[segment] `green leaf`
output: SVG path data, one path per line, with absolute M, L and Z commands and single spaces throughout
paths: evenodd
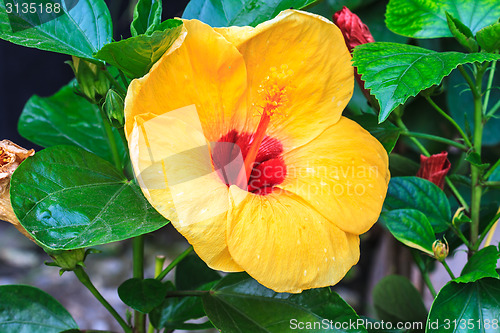
M 151 312 L 150 317 L 153 325 L 158 328 L 177 329 L 182 328 L 180 324 L 187 320 L 199 318 L 205 316 L 202 303 L 200 297 L 184 297 L 182 298 L 166 298 L 162 305 Z M 176 266 L 175 277 L 175 289 L 172 285 L 172 290 L 210 290 L 221 277 L 217 272 L 211 269 L 195 254 L 191 254 L 185 258 Z
M 463 283 L 467 283 L 476 281 L 480 279 L 488 277 L 493 278 L 499 279 L 500 278 L 496 270 L 497 262 L 500 257 L 500 254 L 495 246 L 489 246 L 484 248 L 475 254 L 470 258 L 465 266 L 462 271 L 460 277 L 455 279 L 455 282 Z
M 449 28 L 452 34 L 459 43 L 463 46 L 470 52 L 477 52 L 479 48 L 477 43 L 470 29 L 466 26 L 460 21 L 447 12 L 446 13 L 446 17 Z
M 10 17 L 7 13 L 4 0 L 0 2 L 0 38 L 22 46 L 38 48 L 38 49 L 77 56 L 83 58 L 92 59 L 94 54 L 105 44 L 110 42 L 112 37 L 112 25 L 111 18 L 108 8 L 103 0 L 80 0 L 70 9 L 66 7 L 66 1 L 48 0 L 50 1 L 34 0 L 30 3 L 35 3 L 39 6 L 49 3 L 62 3 L 63 14 L 51 20 L 47 21 L 42 18 L 41 22 L 39 13 L 27 15 L 14 10 Z
M 242 26 L 250 25 L 255 26 L 276 16 L 282 11 L 289 8 L 300 9 L 311 5 L 319 1 L 317 0 L 277 0 L 267 1 L 263 0 L 245 1 L 223 0 L 191 0 L 188 4 L 183 14 L 183 18 L 188 19 L 197 19 L 206 23 L 213 27 Z
M 500 303 L 499 299 L 500 291 L 500 280 L 496 279 L 486 278 L 471 283 L 463 284 L 451 281 L 444 287 L 440 291 L 432 305 L 428 319 L 427 326 L 428 326 L 427 333 L 490 333 L 498 332 L 498 321 L 500 317 Z
M 449 12 L 454 17 L 463 23 L 474 33 L 478 31 L 482 28 L 496 21 L 500 15 L 500 7 L 497 0 L 472 0 L 468 1 L 458 0 L 442 0 L 438 2 L 431 0 L 391 0 L 387 6 L 386 19 L 386 23 L 388 28 L 396 33 L 406 36 L 416 38 L 428 38 L 453 37 L 448 27 L 445 12 Z
M 410 281 L 406 277 L 397 275 L 389 275 L 380 280 L 373 290 L 373 298 L 374 306 L 379 318 L 384 321 L 389 321 L 393 323 L 402 322 L 425 322 L 427 317 L 427 311 L 423 302 L 420 294 Z
M 484 51 L 489 52 L 494 52 L 500 50 L 500 22 L 485 27 L 477 32 L 476 37 L 478 43 Z
M 167 224 L 167 220 L 157 213 L 144 197 L 138 185 L 133 181 L 129 181 L 108 162 L 80 148 L 69 146 L 55 146 L 38 152 L 21 164 L 12 176 L 10 193 L 12 206 L 23 227 L 38 241 L 48 248 L 55 250 L 69 250 L 118 241 L 154 231 Z
M 207 283 L 215 281 L 221 278 L 220 274 L 209 268 L 196 254 L 191 254 L 185 258 L 176 266 L 175 279 L 175 285 L 178 290 L 189 290 L 196 289 Z
M 467 161 L 478 168 L 482 171 L 484 171 L 489 165 L 489 163 L 482 163 L 481 156 L 476 152 L 471 152 L 466 156 L 465 160 Z
M 326 288 L 306 290 L 299 294 L 277 293 L 264 287 L 244 273 L 226 275 L 210 292 L 203 296 L 203 303 L 207 315 L 217 329 L 223 332 L 275 332 L 279 333 L 292 331 L 307 332 L 366 332 L 363 326 L 357 326 L 353 329 L 341 328 L 342 323 L 356 322 L 360 319 L 354 311 L 340 296 Z M 329 325 L 319 326 L 325 321 Z M 335 324 L 340 325 L 335 328 L 331 327 Z M 308 325 L 317 325 L 313 327 Z
M 384 202 L 384 207 L 386 210 L 407 209 L 414 209 L 424 213 L 433 228 L 435 233 L 439 233 L 445 231 L 449 226 L 451 222 L 451 211 L 448 199 L 443 191 L 437 186 L 428 180 L 417 177 L 396 177 L 391 179 L 389 184 L 386 198 Z
M 432 86 L 437 85 L 455 68 L 460 64 L 498 60 L 500 55 L 496 54 L 480 53 L 467 54 L 455 52 L 437 52 L 415 46 L 382 42 L 362 44 L 355 48 L 353 58 L 354 63 L 365 82 L 365 88 L 370 89 L 372 94 L 379 100 L 381 107 L 379 122 L 384 121 L 390 114 L 394 108 L 403 103 L 411 96 L 416 96 L 419 92 Z
M 95 54 L 96 58 L 103 60 L 112 65 L 120 69 L 129 76 L 135 78 L 140 77 L 147 73 L 153 65 L 170 47 L 179 36 L 182 30 L 182 21 L 171 19 L 162 23 L 158 30 L 151 33 L 151 35 L 140 35 L 119 41 L 106 44 L 100 51 Z
M 76 323 L 68 312 L 58 301 L 48 294 L 41 290 L 31 286 L 19 285 L 4 285 L 0 287 L 0 332 L 5 333 L 17 333 L 21 332 L 38 333 L 58 333 L 66 330 L 79 328 Z
M 200 297 L 192 296 L 186 297 L 169 297 L 164 300 L 161 305 L 156 308 L 149 314 L 152 325 L 157 328 L 164 328 L 168 330 L 179 329 L 186 329 L 184 323 L 186 320 L 197 319 L 206 316 Z M 211 281 L 197 288 L 193 288 L 190 290 L 210 290 L 218 281 Z M 172 291 L 176 289 L 171 282 L 167 282 L 168 290 Z M 206 324 L 199 328 L 205 328 Z M 214 327 L 211 323 L 209 327 Z M 200 275 L 202 273 L 196 273 Z
M 374 136 L 384 147 L 389 154 L 392 151 L 396 143 L 399 138 L 401 131 L 398 127 L 389 122 L 378 123 L 376 115 L 366 113 L 356 116 L 352 116 L 351 119 L 355 121 Z
M 161 22 L 162 8 L 162 0 L 139 0 L 136 5 L 134 9 L 133 20 L 130 27 L 131 33 L 134 37 L 138 35 L 152 33 L 159 26 Z
M 120 298 L 125 304 L 142 313 L 148 313 L 162 303 L 167 294 L 167 286 L 160 281 L 155 279 L 146 279 L 132 278 L 122 283 L 118 288 L 118 294 Z
M 110 143 L 107 138 L 103 120 L 98 107 L 85 99 L 75 94 L 73 87 L 75 80 L 50 97 L 40 97 L 35 95 L 29 99 L 24 108 L 18 123 L 18 131 L 22 136 L 40 146 L 47 147 L 58 145 L 73 145 L 87 150 L 111 162 L 113 161 Z M 113 130 L 114 136 L 122 156 L 125 154 L 125 149 L 117 131 Z
M 387 212 L 383 212 L 380 216 L 380 222 L 388 228 L 388 229 L 395 238 L 407 246 L 414 248 L 433 256 L 432 244 L 435 240 L 435 236 L 432 227 L 427 218 L 426 215 L 419 211 L 412 209 L 398 209 Z

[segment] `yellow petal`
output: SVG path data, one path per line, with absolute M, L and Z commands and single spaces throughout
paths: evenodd
M 357 234 L 361 234 L 367 231 L 377 220 L 382 208 L 385 197 L 390 176 L 388 168 L 388 156 L 382 145 L 358 124 L 342 116 L 339 122 L 329 128 L 318 137 L 308 144 L 294 150 L 284 152 L 284 158 L 287 169 L 287 177 L 280 187 L 294 193 L 310 204 L 320 213 L 346 232 Z
M 289 192 L 278 190 L 265 196 L 251 194 L 231 185 L 230 193 L 234 202 L 228 216 L 228 233 L 227 240 L 230 253 L 236 262 L 255 279 L 265 286 L 277 292 L 286 292 L 297 293 L 306 289 L 323 287 L 336 284 L 359 259 L 359 236 L 342 231 L 318 213 L 299 197 Z
M 134 123 L 135 117 L 148 114 L 160 115 L 195 103 L 206 137 L 213 142 L 232 129 L 238 129 L 242 127 L 246 117 L 245 97 L 246 83 L 246 70 L 243 58 L 236 48 L 223 37 L 209 26 L 198 21 L 184 21 L 185 32 L 153 67 L 149 73 L 142 78 L 133 81 L 129 87 L 125 104 L 126 130 L 127 137 L 131 133 Z
M 226 225 L 228 205 L 228 188 L 213 170 L 208 145 L 198 118 L 195 105 L 166 113 L 160 116 L 145 120 L 136 115 L 134 126 L 129 138 L 129 145 L 134 172 L 144 194 L 155 209 L 166 218 L 170 220 L 174 226 L 193 246 L 198 255 L 213 269 L 228 271 L 241 271 L 240 267 L 234 262 L 229 254 L 226 243 Z
M 280 71 L 283 66 L 290 75 L 288 102 L 281 112 L 285 116 L 272 118 L 267 134 L 281 140 L 286 150 L 294 148 L 307 142 L 338 121 L 352 94 L 354 78 L 350 55 L 340 31 L 333 23 L 320 16 L 296 10 L 287 10 L 280 13 L 275 19 L 262 23 L 255 28 L 243 27 L 233 27 L 217 29 L 227 40 L 235 44 L 243 56 L 247 67 L 249 92 L 248 101 L 251 113 L 257 114 L 260 101 L 259 87 L 274 67 Z M 248 127 L 248 131 L 253 131 L 260 118 L 250 117 Z

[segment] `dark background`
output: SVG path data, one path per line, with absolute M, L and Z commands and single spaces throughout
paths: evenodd
M 0 39 L 0 140 L 8 139 L 26 148 L 39 148 L 19 135 L 17 129 L 17 123 L 25 103 L 32 95 L 47 96 L 53 95 L 57 91 L 74 77 L 71 68 L 64 62 L 72 58 L 69 56 L 20 46 Z M 131 0 L 122 1 L 118 0 L 106 1 L 111 13 L 114 24 L 114 40 L 130 37 L 129 25 L 132 20 L 133 7 L 137 1 Z M 189 0 L 172 0 L 164 3 L 163 14 L 163 19 L 183 16 L 182 13 Z

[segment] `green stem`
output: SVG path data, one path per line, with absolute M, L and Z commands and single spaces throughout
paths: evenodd
M 467 247 L 468 249 L 472 249 L 472 247 L 469 242 L 459 228 L 456 228 L 453 224 L 452 229 L 452 231 L 462 240 Z
M 464 145 L 449 139 L 438 136 L 423 133 L 411 132 L 401 132 L 401 135 L 409 136 L 410 137 L 412 136 L 418 138 L 426 139 L 438 142 L 440 142 L 456 147 L 465 151 L 469 149 L 468 147 Z
M 155 257 L 155 271 L 154 276 L 156 277 L 161 273 L 165 260 L 165 256 L 161 255 L 159 255 Z M 148 333 L 154 333 L 154 329 L 155 330 L 153 326 L 150 321 L 148 328 Z
M 481 183 L 486 186 L 493 187 L 500 187 L 500 181 L 488 181 Z
M 499 168 L 500 166 L 500 159 L 498 159 L 496 163 L 488 170 L 484 176 L 484 179 L 488 179 L 498 166 Z
M 460 204 L 463 207 L 468 211 L 469 211 L 469 206 L 457 189 L 448 177 L 444 177 L 446 182 L 456 199 Z M 413 141 L 424 155 L 428 157 L 430 154 L 424 146 L 419 142 L 417 138 L 413 136 L 414 137 L 408 137 Z M 401 128 L 404 132 L 409 132 L 408 129 L 399 116 L 397 119 L 396 117 L 396 123 L 400 129 Z
M 108 70 L 106 67 L 105 71 L 103 68 L 103 71 L 105 75 L 110 81 L 123 98 L 124 97 L 126 96 L 126 91 L 116 80 L 113 76 Z
M 426 157 L 430 156 L 430 154 L 425 147 L 421 144 L 419 140 L 412 136 L 409 136 L 409 138 L 422 152 Z M 400 116 L 399 118 L 396 118 L 396 124 L 405 132 L 410 132 L 406 126 L 403 122 Z
M 480 96 L 476 88 L 476 85 L 463 67 L 462 65 L 459 65 L 458 68 L 460 72 L 467 82 L 471 90 L 473 97 L 475 98 Z
M 482 192 L 481 181 L 481 170 L 475 165 L 471 164 L 471 176 L 472 180 L 471 197 L 471 218 L 472 222 L 471 227 L 470 244 L 474 247 L 478 239 L 479 233 L 480 209 Z M 482 98 L 480 94 L 473 94 L 474 100 L 474 130 L 473 137 L 474 151 L 481 157 L 482 140 L 483 130 L 483 117 Z M 478 69 L 476 73 L 476 81 L 475 88 L 476 92 L 482 92 L 482 84 L 483 68 L 478 66 Z
M 455 277 L 453 273 L 448 265 L 444 259 L 442 262 L 441 260 L 441 262 L 447 271 L 451 278 L 451 279 L 455 279 Z
M 73 271 L 77 278 L 111 314 L 117 321 L 126 333 L 132 333 L 132 329 L 129 327 L 125 321 L 117 312 L 104 298 L 95 287 L 90 280 L 89 276 L 86 273 L 80 265 Z
M 168 291 L 166 297 L 179 297 L 198 296 L 196 297 L 202 296 L 208 293 L 209 293 L 209 291 L 203 290 L 179 290 L 175 291 Z
M 157 280 L 161 281 L 174 267 L 188 255 L 193 251 L 193 247 L 191 246 L 182 253 L 167 266 L 156 278 Z
M 140 235 L 133 238 L 133 278 L 144 279 L 144 235 Z M 145 315 L 138 311 L 134 310 L 134 324 L 135 332 L 140 333 L 145 333 Z
M 120 154 L 119 153 L 116 140 L 107 116 L 102 108 L 102 106 L 99 106 L 100 112 L 103 119 L 104 128 L 105 130 L 108 141 L 109 146 L 111 151 L 114 163 L 116 168 L 120 170 L 122 169 L 121 162 Z
M 473 146 L 468 137 L 462 129 L 455 121 L 452 117 L 451 117 L 443 110 L 428 96 L 425 96 L 426 100 L 445 118 L 455 127 L 462 137 L 463 137 L 464 141 L 468 147 L 469 147 Z
M 488 108 L 490 94 L 492 86 L 495 73 L 496 65 L 496 60 L 492 62 L 488 79 L 488 81 L 485 93 L 483 105 L 483 111 L 482 109 L 483 114 L 486 114 L 487 106 Z
M 411 253 L 413 258 L 416 265 L 420 271 L 424 282 L 427 286 L 434 299 L 437 295 L 436 291 L 429 277 L 428 271 L 426 265 L 417 251 L 412 250 Z
M 462 196 L 458 190 L 454 185 L 450 179 L 446 175 L 445 180 L 446 182 L 453 194 L 456 199 L 460 204 L 461 206 L 465 208 L 465 210 L 469 212 L 470 210 L 470 208 L 467 202 Z

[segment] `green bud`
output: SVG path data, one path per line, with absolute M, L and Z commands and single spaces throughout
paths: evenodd
M 103 107 L 103 108 L 111 123 L 114 127 L 121 128 L 124 126 L 124 102 L 122 98 L 118 93 L 113 90 L 109 90 L 107 93 Z
M 103 72 L 105 69 L 104 67 L 74 56 L 72 56 L 72 62 L 68 62 L 72 68 L 82 94 L 94 103 L 98 103 L 101 99 L 105 97 L 110 87 L 109 81 Z
M 443 243 L 441 240 L 437 240 L 433 243 L 432 247 L 434 255 L 434 256 L 437 260 L 441 262 L 441 261 L 445 260 L 449 253 L 449 247 L 447 242 L 445 238 Z
M 84 248 L 81 249 L 71 250 L 53 252 L 48 255 L 53 259 L 53 263 L 49 263 L 48 265 L 53 266 L 57 266 L 61 268 L 61 272 L 74 270 L 78 266 L 84 266 L 84 261 L 87 254 Z

